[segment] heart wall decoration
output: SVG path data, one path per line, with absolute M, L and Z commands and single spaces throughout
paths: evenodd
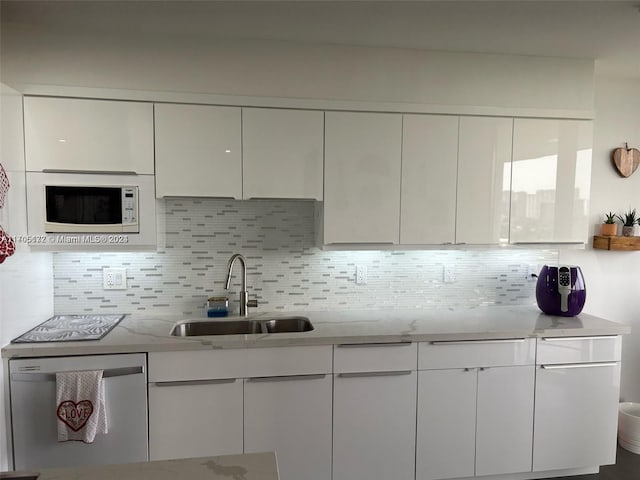
M 640 164 L 640 150 L 633 148 L 629 148 L 627 143 L 624 148 L 617 148 L 612 151 L 612 161 L 618 172 L 623 177 L 628 178 L 634 173 Z

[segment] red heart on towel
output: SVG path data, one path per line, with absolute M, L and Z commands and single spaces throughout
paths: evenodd
M 69 400 L 60 403 L 57 409 L 57 415 L 59 419 L 75 432 L 76 432 L 83 428 L 92 414 L 94 410 L 92 402 L 88 400 L 83 400 L 77 403 Z

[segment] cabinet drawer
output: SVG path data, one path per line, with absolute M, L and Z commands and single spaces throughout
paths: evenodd
M 148 364 L 148 379 L 150 383 L 155 382 L 201 380 L 223 378 L 244 378 L 246 373 L 247 349 L 229 349 L 227 350 L 188 351 L 166 352 L 150 352 Z
M 526 365 L 535 363 L 535 339 L 523 338 L 516 338 L 512 339 L 481 340 L 459 341 L 445 341 L 423 342 L 418 345 L 418 370 L 475 367 L 506 366 Z
M 247 377 L 289 376 L 294 375 L 317 374 L 327 374 L 332 372 L 332 346 L 328 345 L 319 346 L 284 347 L 266 348 L 256 348 L 247 350 Z
M 538 340 L 537 347 L 537 364 L 572 363 L 593 362 L 620 361 L 621 357 L 621 336 L 593 336 L 591 337 L 545 337 Z
M 417 344 L 408 342 L 392 343 L 354 344 L 346 344 L 336 345 L 334 351 L 334 373 L 372 372 L 416 370 L 417 360 Z

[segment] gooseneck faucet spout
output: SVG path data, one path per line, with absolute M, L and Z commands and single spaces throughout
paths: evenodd
M 239 296 L 240 307 L 239 308 L 239 316 L 248 316 L 248 307 L 257 307 L 257 300 L 249 301 L 246 283 L 246 262 L 244 257 L 240 254 L 233 254 L 228 262 L 227 269 L 227 274 L 225 286 L 225 289 L 229 289 L 231 281 L 233 267 L 236 261 L 239 260 L 242 270 L 242 277 L 241 290 Z

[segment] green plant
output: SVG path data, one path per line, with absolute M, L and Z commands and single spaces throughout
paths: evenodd
M 615 224 L 616 214 L 610 212 L 607 214 L 605 214 L 606 220 L 602 223 L 607 224 Z
M 629 227 L 630 227 L 634 226 L 636 222 L 640 219 L 637 218 L 636 210 L 635 208 L 632 210 L 627 211 L 629 212 L 624 213 L 624 217 L 619 215 L 615 216 L 622 221 L 624 226 Z

